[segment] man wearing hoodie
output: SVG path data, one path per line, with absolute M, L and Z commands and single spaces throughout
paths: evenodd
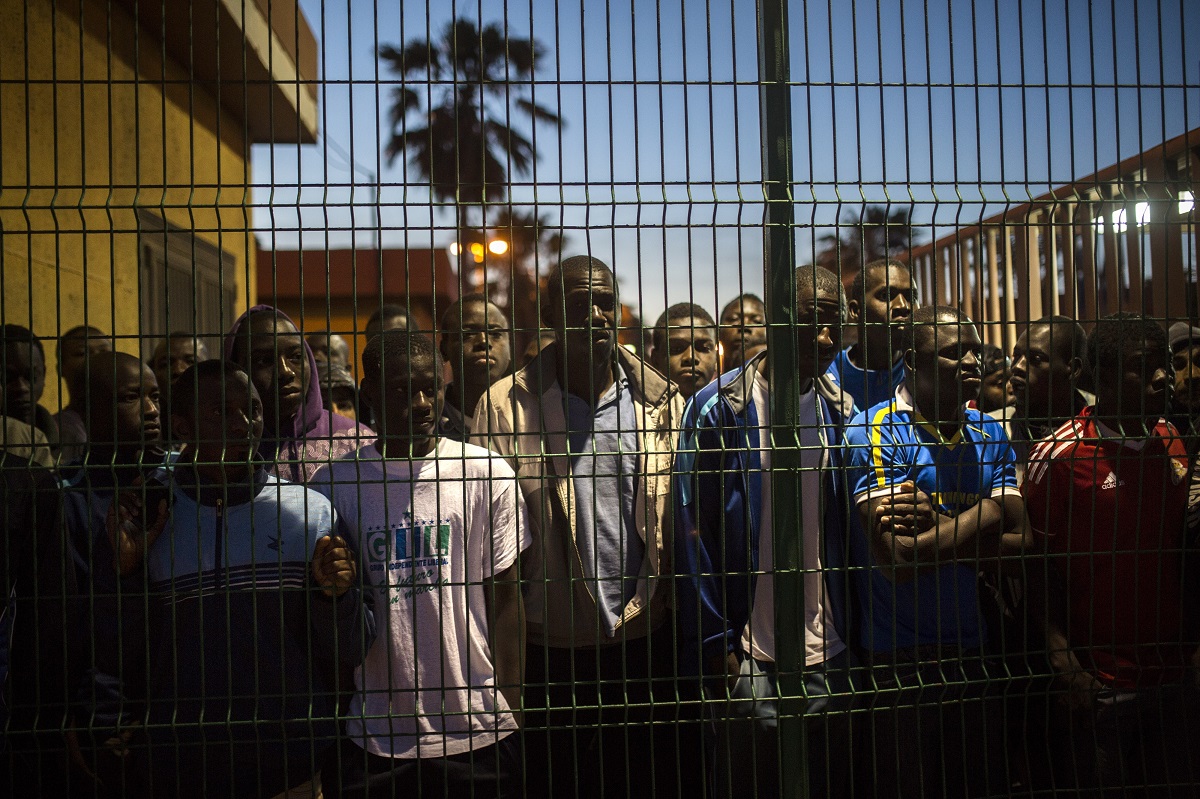
M 762 796 L 779 795 L 773 561 L 776 544 L 772 527 L 771 454 L 776 443 L 771 430 L 767 355 L 764 351 L 740 369 L 698 391 L 685 413 L 676 465 L 676 571 L 689 576 L 678 583 L 682 670 L 705 675 L 706 692 L 723 711 L 715 729 L 713 787 L 719 797 L 755 790 Z M 847 302 L 837 276 L 823 267 L 803 266 L 796 270 L 796 357 L 801 386 L 799 428 L 774 432 L 800 445 L 803 497 L 800 534 L 804 569 L 805 668 L 811 797 L 845 796 L 849 790 L 849 760 L 840 754 L 850 747 L 849 714 L 834 712 L 835 694 L 849 694 L 846 612 L 849 597 L 842 553 L 845 546 L 845 491 L 839 473 L 841 432 L 854 406 L 825 373 L 837 352 Z
M 673 631 L 667 626 L 671 567 L 671 466 L 674 434 L 683 405 L 677 389 L 664 376 L 617 344 L 618 300 L 614 275 L 606 264 L 586 255 L 566 258 L 550 275 L 544 322 L 557 338 L 523 369 L 495 384 L 481 399 L 474 416 L 472 442 L 505 456 L 518 475 L 529 509 L 534 542 L 523 557 L 529 641 L 526 678 L 528 794 L 621 796 L 650 780 L 661 795 L 675 795 L 678 777 L 675 739 L 664 707 L 651 700 L 665 697 L 675 706 Z
M 317 774 L 325 749 L 336 740 L 337 673 L 360 663 L 374 639 L 374 617 L 360 590 L 355 560 L 346 542 L 334 534 L 335 514 L 328 500 L 316 492 L 276 478 L 254 459 L 263 429 L 263 405 L 249 377 L 235 365 L 214 359 L 192 367 L 174 382 L 173 427 L 186 448 L 172 472 L 159 474 L 145 504 L 132 492 L 123 492 L 109 520 L 109 532 L 123 572 L 137 567 L 141 552 L 150 592 L 147 647 L 153 667 L 147 677 L 146 748 L 141 748 L 154 796 L 270 797 L 305 784 Z
M 372 441 L 375 433 L 363 425 L 325 409 L 323 405 L 319 372 L 311 349 L 288 316 L 270 306 L 260 305 L 252 308 L 236 321 L 225 340 L 224 351 L 226 357 L 246 371 L 262 400 L 264 432 L 258 455 L 275 476 L 294 482 L 307 483 L 319 468 Z

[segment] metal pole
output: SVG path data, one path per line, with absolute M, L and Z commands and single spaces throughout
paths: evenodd
M 795 311 L 795 238 L 792 190 L 792 132 L 787 0 L 758 0 L 760 104 L 763 184 L 765 199 L 764 254 L 771 423 L 774 442 L 772 453 L 772 521 L 775 574 L 776 666 L 779 691 L 780 795 L 802 797 L 806 794 L 807 758 L 803 719 L 804 598 L 801 556 L 800 461 L 797 430 L 799 385 L 793 330 Z

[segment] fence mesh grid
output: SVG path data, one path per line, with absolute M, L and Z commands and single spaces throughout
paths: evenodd
M 1195 227 L 1196 160 L 1200 158 L 1200 8 L 1192 0 L 855 2 L 769 0 L 387 3 L 352 0 L 5 0 L 0 4 L 1 482 L 0 791 L 12 796 L 573 796 L 1194 796 L 1200 789 L 1200 583 L 1200 243 Z

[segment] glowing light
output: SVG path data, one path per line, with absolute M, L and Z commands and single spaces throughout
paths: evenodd
M 508 243 L 502 239 L 494 239 L 488 243 L 487 248 L 490 252 L 496 255 L 503 255 L 508 251 L 509 247 Z
M 1189 213 L 1194 209 L 1194 197 L 1193 192 L 1185 190 L 1179 193 L 1178 202 L 1178 212 L 1180 215 Z
M 462 251 L 461 245 L 456 241 L 448 244 L 448 250 L 451 255 L 456 257 L 460 255 Z

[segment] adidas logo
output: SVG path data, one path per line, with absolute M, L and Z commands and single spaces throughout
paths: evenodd
M 1125 480 L 1119 480 L 1111 470 L 1101 485 L 1102 490 L 1114 489 L 1120 486 L 1125 486 Z

